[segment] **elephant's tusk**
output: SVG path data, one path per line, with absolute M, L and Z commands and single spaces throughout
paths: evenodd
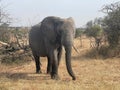
M 75 51 L 79 54 L 80 54 L 78 50 L 76 49 L 74 45 L 72 45 Z

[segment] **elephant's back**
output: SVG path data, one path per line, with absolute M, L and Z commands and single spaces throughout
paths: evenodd
M 47 16 L 49 17 L 44 18 L 41 23 L 41 24 L 43 23 L 50 22 L 48 23 L 52 22 L 51 23 L 57 22 L 62 20 L 64 20 L 59 17 L 51 16 Z
M 29 43 L 31 44 L 36 41 L 38 42 L 40 37 L 41 32 L 40 31 L 40 25 L 36 25 L 32 27 L 29 33 Z
M 44 41 L 41 33 L 40 26 L 38 25 L 36 25 L 32 27 L 29 33 L 29 44 L 33 52 L 40 56 L 45 56 L 46 53 L 45 50 L 46 52 L 45 48 Z

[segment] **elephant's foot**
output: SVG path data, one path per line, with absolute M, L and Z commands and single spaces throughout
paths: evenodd
M 51 72 L 51 70 L 47 69 L 47 74 L 50 74 Z
M 50 74 L 52 72 L 48 71 L 47 70 L 47 74 Z
M 36 72 L 37 74 L 41 74 L 43 72 L 41 70 L 37 70 Z
M 59 74 L 52 74 L 51 77 L 51 79 L 58 80 L 60 79 L 58 75 Z
M 76 77 L 72 77 L 72 80 L 76 80 Z

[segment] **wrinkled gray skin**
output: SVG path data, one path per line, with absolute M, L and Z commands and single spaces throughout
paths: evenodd
M 35 59 L 36 65 L 36 73 L 41 73 L 40 62 L 40 57 L 47 57 L 48 61 L 47 69 L 47 73 L 50 73 L 52 79 L 58 79 L 58 68 L 61 57 L 62 51 L 62 46 L 64 46 L 65 50 L 66 65 L 67 67 L 68 72 L 74 81 L 76 78 L 71 67 L 71 50 L 74 36 L 75 32 L 75 27 L 74 22 L 72 18 L 62 19 L 58 17 L 46 17 L 40 24 L 33 26 L 29 34 L 29 43 L 32 50 L 33 55 Z

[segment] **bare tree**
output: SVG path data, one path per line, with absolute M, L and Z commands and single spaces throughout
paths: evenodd
M 5 24 L 3 23 L 10 24 L 11 18 L 9 12 L 8 14 L 6 9 L 8 5 L 3 5 L 3 0 L 0 0 L 0 25 Z
M 9 15 L 6 9 L 8 5 L 9 4 L 5 5 L 3 1 L 5 0 L 0 0 L 0 41 L 2 41 L 8 43 L 8 35 L 9 37 L 8 27 L 10 23 L 11 19 L 10 14 Z
M 119 2 L 113 3 L 109 5 L 104 6 L 102 10 L 102 12 L 106 13 L 107 15 L 104 20 L 104 22 L 105 28 L 104 28 L 107 35 L 108 42 L 111 47 L 113 47 L 120 46 L 120 0 Z

